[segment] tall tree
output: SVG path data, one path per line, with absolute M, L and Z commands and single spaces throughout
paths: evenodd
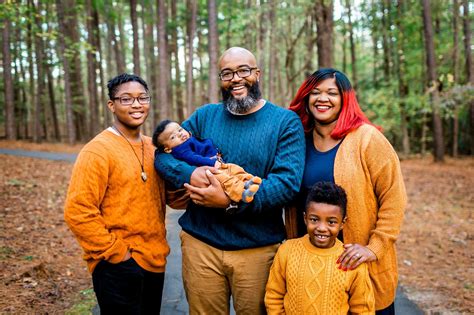
M 177 12 L 176 1 L 171 1 L 171 19 L 176 25 L 172 28 L 171 33 L 171 52 L 173 56 L 173 62 L 175 77 L 175 81 L 174 85 L 175 89 L 175 100 L 177 115 L 179 121 L 184 121 L 184 115 L 182 90 L 181 77 L 180 60 L 178 52 L 178 39 Z
M 463 21 L 464 43 L 466 61 L 465 70 L 466 68 L 467 83 L 474 87 L 474 72 L 472 59 L 471 40 L 472 35 L 470 25 L 469 4 L 468 0 L 463 0 Z M 471 99 L 469 109 L 470 107 L 470 141 L 471 147 L 470 149 L 471 155 L 474 155 L 474 101 Z
M 53 57 L 53 53 L 54 49 L 51 47 L 52 45 L 51 41 L 46 41 L 45 44 L 45 69 L 47 81 L 48 96 L 49 102 L 49 107 L 45 107 L 48 109 L 47 120 L 47 127 L 50 131 L 47 133 L 49 136 L 48 140 L 51 141 L 52 140 L 61 141 L 61 135 L 59 125 L 58 110 L 55 93 L 55 85 L 53 73 L 54 64 Z M 52 5 L 49 1 L 45 10 L 46 14 L 47 30 L 48 34 L 53 34 L 54 30 L 51 21 L 53 21 L 52 17 L 54 14 L 54 10 L 51 9 Z
M 138 33 L 137 12 L 137 0 L 130 0 L 130 9 L 131 21 L 133 33 L 133 56 L 134 72 L 135 74 L 140 76 L 141 73 L 140 68 L 140 62 L 139 41 Z
M 217 21 L 217 7 L 216 0 L 207 0 L 208 8 L 208 42 L 209 64 L 209 77 L 208 98 L 210 103 L 217 103 L 219 99 L 218 92 L 219 94 L 218 85 L 218 67 L 219 41 Z
M 89 120 L 90 124 L 89 135 L 91 137 L 95 136 L 101 128 L 99 124 L 99 117 L 97 87 L 97 59 L 96 55 L 97 51 L 97 46 L 95 32 L 93 18 L 95 9 L 93 6 L 92 0 L 86 0 L 86 10 L 87 14 L 86 18 L 87 36 L 87 41 L 89 45 L 87 52 L 87 81 L 89 100 Z
M 406 156 L 410 154 L 410 139 L 408 129 L 408 121 L 406 98 L 408 96 L 409 88 L 405 77 L 406 71 L 406 63 L 404 54 L 405 48 L 404 24 L 402 23 L 402 19 L 405 13 L 405 5 L 404 0 L 397 0 L 397 16 L 396 23 L 398 31 L 397 46 L 397 50 L 398 66 L 397 70 L 398 78 L 399 106 L 400 110 L 400 127 L 402 134 L 402 142 L 403 152 Z
M 277 54 L 273 53 L 269 56 L 268 79 L 268 96 L 271 101 L 275 102 L 275 95 L 276 87 L 275 80 L 276 58 Z M 276 14 L 276 6 L 275 1 L 270 1 L 270 9 L 269 16 L 270 24 L 269 41 L 271 48 L 275 44 Z
M 452 53 L 453 67 L 453 80 L 455 85 L 459 83 L 459 55 L 458 51 L 459 45 L 459 29 L 458 25 L 459 19 L 459 4 L 458 0 L 453 0 L 453 21 L 452 19 L 453 27 L 453 49 Z M 453 124 L 452 147 L 452 156 L 457 158 L 458 154 L 458 149 L 459 127 L 459 108 L 458 104 L 455 104 L 453 112 Z
M 34 120 L 33 141 L 39 143 L 42 139 L 44 133 L 47 137 L 45 125 L 43 124 L 44 120 L 45 82 L 44 59 L 44 44 L 43 39 L 40 33 L 42 24 L 41 3 L 38 3 L 38 7 L 35 8 L 35 4 L 30 0 L 32 3 L 31 7 L 34 9 L 34 16 L 36 29 L 35 40 L 34 39 L 35 47 L 36 62 L 37 84 L 37 95 L 35 99 L 34 109 Z
M 197 0 L 188 0 L 187 6 L 191 15 L 190 18 L 188 16 L 187 31 L 187 45 L 186 72 L 186 112 L 185 116 L 188 117 L 192 112 L 194 108 L 193 104 L 196 100 L 194 98 L 194 90 L 193 71 L 194 49 L 194 42 L 196 30 L 197 12 Z
M 352 79 L 352 84 L 355 90 L 357 87 L 357 68 L 356 57 L 355 46 L 353 28 L 351 9 L 351 5 L 350 0 L 346 0 L 346 6 L 348 21 L 349 38 L 351 55 L 351 59 Z
M 316 9 L 315 13 L 317 28 L 317 38 L 318 60 L 318 67 L 333 67 L 333 51 L 334 47 L 333 36 L 333 5 L 334 5 L 332 0 L 316 0 L 314 8 Z
M 157 0 L 158 32 L 159 67 L 160 68 L 159 75 L 159 95 L 160 109 L 159 118 L 165 118 L 169 117 L 171 111 L 169 110 L 170 106 L 169 102 L 168 87 L 170 82 L 168 69 L 169 69 L 168 57 L 167 34 L 166 28 L 167 22 L 167 13 L 166 0 Z
M 65 7 L 64 1 L 60 0 L 56 0 L 56 5 L 57 15 L 59 23 L 59 31 L 61 35 L 58 38 L 62 60 L 63 66 L 64 75 L 63 79 L 64 83 L 65 99 L 65 103 L 66 121 L 68 141 L 69 144 L 74 144 L 76 140 L 76 130 L 74 124 L 73 102 L 72 97 L 71 86 L 70 61 L 68 57 L 67 58 L 66 47 L 67 25 L 69 21 L 69 16 L 65 12 L 64 5 Z
M 384 78 L 386 82 L 389 82 L 391 73 L 391 67 L 392 63 L 391 56 L 390 43 L 391 41 L 389 33 L 390 29 L 389 16 L 390 12 L 389 8 L 390 8 L 389 0 L 382 0 L 382 38 L 383 60 L 383 68 Z
M 17 132 L 15 120 L 15 113 L 14 94 L 12 72 L 11 66 L 12 62 L 10 48 L 10 17 L 6 17 L 3 22 L 2 39 L 3 65 L 4 90 L 5 104 L 6 135 L 7 139 L 16 140 L 17 136 Z M 3 14 L 8 14 L 11 12 L 6 12 Z
M 440 115 L 440 107 L 439 90 L 436 65 L 432 23 L 430 1 L 428 0 L 422 0 L 423 14 L 423 23 L 426 57 L 428 80 L 428 87 L 430 94 L 431 100 L 433 127 L 433 134 L 434 146 L 433 144 L 435 162 L 442 162 L 444 159 L 444 145 L 442 123 Z

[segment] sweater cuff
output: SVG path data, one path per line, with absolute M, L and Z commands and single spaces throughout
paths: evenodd
M 177 188 L 181 188 L 184 183 L 190 183 L 192 174 L 196 168 L 197 167 L 192 166 L 188 166 L 184 168 L 183 167 L 182 174 L 182 178 L 184 181 L 181 186 Z
M 129 249 L 127 245 L 120 239 L 117 239 L 115 243 L 110 249 L 103 253 L 104 259 L 109 262 L 115 264 L 120 263 L 123 259 L 125 257 L 126 253 Z
M 369 240 L 369 244 L 367 246 L 377 257 L 378 260 L 382 258 L 383 255 L 386 250 L 383 241 L 375 235 L 373 235 L 373 237 Z

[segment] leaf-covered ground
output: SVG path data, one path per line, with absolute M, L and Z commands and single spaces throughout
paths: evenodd
M 1 166 L 0 171 L 0 313 L 64 313 L 81 300 L 81 296 L 90 295 L 91 279 L 81 258 L 81 251 L 63 220 L 63 205 L 72 165 L 68 163 L 4 155 L 0 155 Z M 439 165 L 432 163 L 430 159 L 415 159 L 402 161 L 402 166 L 409 198 L 409 202 L 401 234 L 398 242 L 400 282 L 409 297 L 427 312 L 456 314 L 461 313 L 474 313 L 474 217 L 474 157 L 454 160 L 448 159 L 446 163 Z M 0 141 L 0 147 L 75 153 L 81 146 L 70 147 L 62 145 L 33 145 L 29 143 Z

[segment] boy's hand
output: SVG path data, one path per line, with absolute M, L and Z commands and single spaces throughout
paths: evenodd
M 338 268 L 345 271 L 350 270 L 357 268 L 361 264 L 365 262 L 369 262 L 377 260 L 376 256 L 368 247 L 358 244 L 344 244 L 344 251 L 338 259 L 336 263 L 340 264 Z
M 131 254 L 129 250 L 127 250 L 126 254 L 122 260 L 122 262 L 129 260 L 131 258 Z
M 184 186 L 190 193 L 191 198 L 195 204 L 207 207 L 214 208 L 225 208 L 229 205 L 231 201 L 229 197 L 225 194 L 221 185 L 217 179 L 214 176 L 209 169 L 205 170 L 205 174 L 209 183 L 205 188 L 199 187 L 185 183 Z

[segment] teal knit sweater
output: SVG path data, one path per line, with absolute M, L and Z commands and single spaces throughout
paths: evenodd
M 212 209 L 198 206 L 191 202 L 179 222 L 184 231 L 212 246 L 225 250 L 233 250 L 259 247 L 280 242 L 286 237 L 282 216 L 282 206 L 290 201 L 300 188 L 305 159 L 305 143 L 303 130 L 300 120 L 295 113 L 272 104 L 267 101 L 263 108 L 249 115 L 234 115 L 225 110 L 223 104 L 209 104 L 198 109 L 188 120 L 183 123 L 183 127 L 199 138 L 212 139 L 226 162 L 238 164 L 248 172 L 264 179 L 252 203 L 240 203 L 239 208 L 233 215 L 226 214 L 224 209 Z M 175 159 L 171 154 L 157 152 L 155 158 L 155 167 L 164 178 L 175 187 L 180 187 L 185 183 L 190 181 L 190 177 L 195 167 Z

